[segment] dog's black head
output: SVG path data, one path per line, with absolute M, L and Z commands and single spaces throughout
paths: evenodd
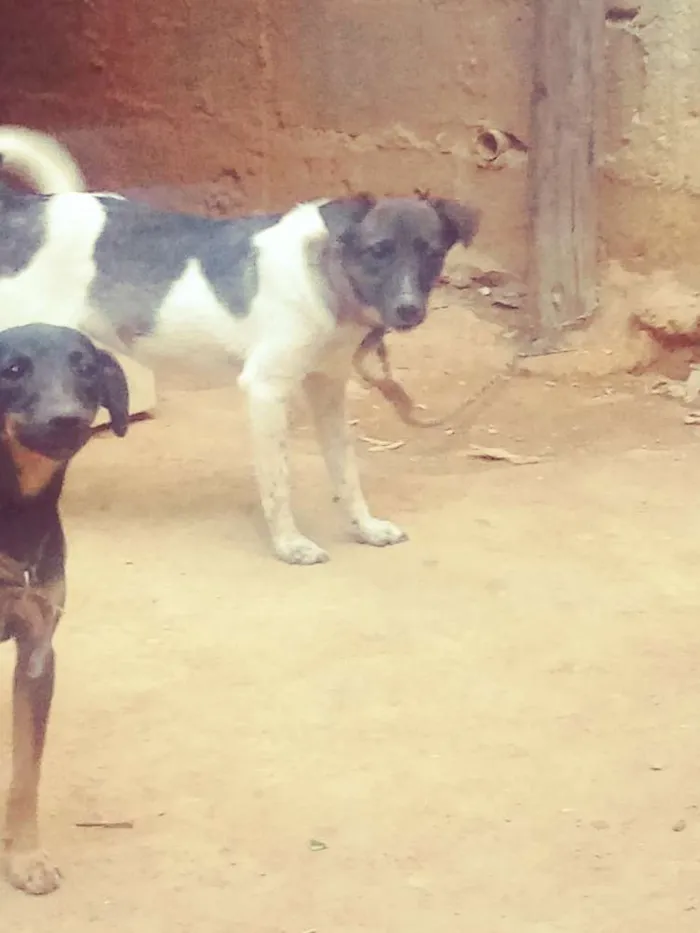
M 367 195 L 356 197 L 331 201 L 319 208 L 332 239 L 338 243 L 343 271 L 359 302 L 377 309 L 387 329 L 406 330 L 414 328 L 424 320 L 430 291 L 441 273 L 446 255 L 457 241 L 469 246 L 477 231 L 479 224 L 479 210 L 456 201 L 420 196 L 416 198 L 389 198 L 376 201 Z
M 29 324 L 0 331 L 0 432 L 25 449 L 54 461 L 66 462 L 80 450 L 90 437 L 92 423 L 101 405 L 111 414 L 113 432 L 122 438 L 128 427 L 129 401 L 127 380 L 114 356 L 96 348 L 90 340 L 73 329 L 45 324 Z

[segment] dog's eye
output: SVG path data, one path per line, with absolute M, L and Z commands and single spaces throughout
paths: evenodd
M 377 260 L 381 260 L 389 258 L 394 253 L 394 243 L 390 240 L 386 240 L 384 241 L 376 242 L 368 247 L 368 251 L 372 257 Z
M 29 369 L 29 361 L 25 359 L 18 359 L 5 366 L 0 373 L 0 378 L 9 381 L 17 381 L 25 376 Z
M 416 247 L 426 260 L 434 263 L 443 260 L 444 251 L 441 247 L 432 245 L 424 241 L 417 241 Z
M 97 372 L 97 368 L 95 364 L 86 361 L 82 361 L 75 366 L 75 370 L 78 375 L 85 378 L 91 378 L 95 376 Z
M 76 355 L 71 358 L 71 366 L 76 375 L 83 378 L 91 378 L 95 376 L 97 372 L 97 366 L 89 360 L 79 355 Z

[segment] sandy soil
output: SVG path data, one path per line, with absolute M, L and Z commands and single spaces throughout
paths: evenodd
M 15 933 L 147 930 L 210 933 L 473 933 L 696 933 L 700 926 L 700 590 L 698 584 L 700 447 L 677 402 L 646 394 L 644 380 L 615 379 L 573 385 L 523 377 L 499 388 L 453 430 L 407 431 L 373 398 L 357 391 L 353 406 L 360 434 L 407 442 L 396 450 L 371 451 L 360 441 L 366 489 L 376 513 L 404 523 L 411 541 L 381 552 L 349 542 L 328 497 L 326 481 L 309 428 L 299 427 L 294 450 L 301 526 L 332 551 L 329 565 L 293 569 L 272 560 L 259 521 L 241 398 L 234 388 L 165 396 L 158 420 L 136 424 L 126 442 L 98 436 L 73 467 L 64 508 L 70 547 L 68 612 L 57 638 L 59 677 L 43 785 L 43 836 L 66 876 L 60 892 L 35 900 L 0 885 L 1 927 Z M 431 409 L 445 411 L 489 375 L 487 366 L 447 335 L 436 367 L 417 337 L 403 356 L 408 380 Z M 525 467 L 474 461 L 464 455 L 470 441 L 545 457 Z M 1 783 L 7 779 L 9 650 L 1 652 Z M 75 825 L 88 820 L 134 821 L 131 829 L 83 829 Z

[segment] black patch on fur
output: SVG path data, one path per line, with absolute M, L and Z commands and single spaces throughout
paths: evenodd
M 112 431 L 119 437 L 124 437 L 127 433 L 129 422 L 129 408 L 130 396 L 128 383 L 124 371 L 114 356 L 105 350 L 98 350 L 97 354 L 100 370 L 100 402 L 110 415 Z
M 257 287 L 255 252 L 251 239 L 255 234 L 276 224 L 282 215 L 262 215 L 224 220 L 156 210 L 145 204 L 111 198 L 99 198 L 107 214 L 104 228 L 95 245 L 96 274 L 91 287 L 90 301 L 107 315 L 122 339 L 127 343 L 154 330 L 160 305 L 191 259 L 197 259 L 218 300 L 234 315 L 245 315 Z
M 46 206 L 47 198 L 40 196 L 17 195 L 7 188 L 0 192 L 0 221 L 2 225 L 2 235 L 0 239 L 0 276 L 13 276 L 23 271 L 30 263 L 46 240 Z
M 371 195 L 362 193 L 355 196 L 331 200 L 319 206 L 319 211 L 332 239 L 342 239 L 349 229 L 363 220 L 377 202 Z
M 365 196 L 354 199 L 344 199 L 331 202 L 320 209 L 331 235 L 339 246 L 338 256 L 343 273 L 358 302 L 379 311 L 385 328 L 406 330 L 417 326 L 425 317 L 430 292 L 441 271 L 446 254 L 454 242 L 452 227 L 447 230 L 447 222 L 432 204 L 422 199 L 404 198 L 387 198 L 374 202 Z
M 442 222 L 446 248 L 449 249 L 459 241 L 466 247 L 470 245 L 479 229 L 481 218 L 479 209 L 471 205 L 452 200 L 428 197 L 422 199 L 427 201 L 437 213 Z

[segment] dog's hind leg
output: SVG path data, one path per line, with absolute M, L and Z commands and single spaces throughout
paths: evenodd
M 18 641 L 13 694 L 13 753 L 12 776 L 7 808 L 5 847 L 6 867 L 9 881 L 16 887 L 30 894 L 48 894 L 60 885 L 60 874 L 41 849 L 37 817 L 38 795 L 43 751 L 54 686 L 54 655 L 51 649 L 45 660 L 42 673 L 36 679 L 29 676 L 29 664 L 32 646 Z
M 407 535 L 393 523 L 372 517 L 361 488 L 353 440 L 348 427 L 346 413 L 346 380 L 320 372 L 312 372 L 305 378 L 304 385 L 335 494 L 349 517 L 355 538 L 361 542 L 376 546 L 387 546 L 407 540 Z

